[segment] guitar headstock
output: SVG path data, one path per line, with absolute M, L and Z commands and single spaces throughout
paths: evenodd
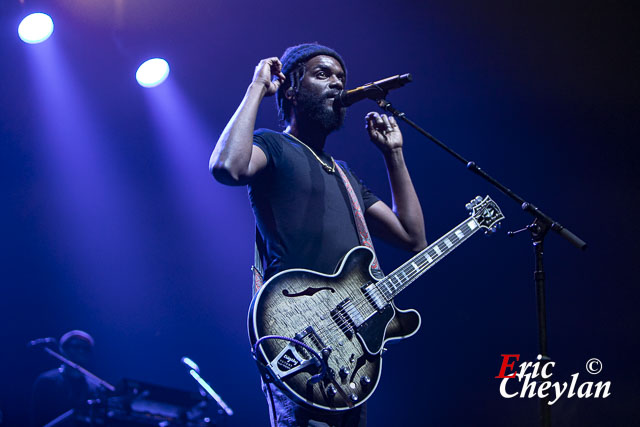
M 487 195 L 483 200 L 481 196 L 478 196 L 465 205 L 466 209 L 470 211 L 470 215 L 474 218 L 480 227 L 485 229 L 485 233 L 490 234 L 496 231 L 496 229 L 500 226 L 499 221 L 505 218 L 497 204 Z

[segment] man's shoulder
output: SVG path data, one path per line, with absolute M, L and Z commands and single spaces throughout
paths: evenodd
M 63 381 L 62 375 L 59 369 L 60 368 L 56 368 L 42 373 L 38 376 L 34 384 L 34 388 L 42 389 L 43 388 L 54 387 L 60 385 Z
M 254 131 L 253 142 L 256 145 L 261 148 L 267 157 L 269 163 L 277 164 L 281 159 L 286 158 L 292 155 L 291 150 L 292 144 L 290 139 L 283 133 L 267 129 L 260 128 Z
M 256 136 L 261 138 L 268 139 L 279 139 L 284 138 L 283 134 L 280 132 L 269 129 L 263 128 L 259 128 L 254 131 L 254 137 Z
M 57 379 L 61 377 L 61 375 L 60 368 L 55 368 L 44 372 L 40 374 L 38 378 L 40 379 L 44 379 L 48 380 L 53 379 Z
M 270 151 L 274 151 L 278 154 L 282 149 L 282 147 L 287 140 L 285 136 L 281 133 L 268 129 L 261 128 L 254 131 L 253 142 L 265 150 Z

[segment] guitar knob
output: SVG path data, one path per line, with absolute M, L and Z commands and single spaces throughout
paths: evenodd
M 370 377 L 365 375 L 360 378 L 360 382 L 363 387 L 367 387 L 370 385 L 371 381 Z
M 326 392 L 329 397 L 333 397 L 337 394 L 337 390 L 335 386 L 332 384 L 331 384 L 327 387 Z
M 343 380 L 347 378 L 350 373 L 350 371 L 346 366 L 342 366 L 339 371 L 339 374 L 340 376 Z
M 353 393 L 349 395 L 350 400 L 353 402 L 357 402 L 358 400 L 358 396 L 354 393 Z

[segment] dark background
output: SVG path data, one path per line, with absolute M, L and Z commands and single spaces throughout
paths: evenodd
M 236 413 L 228 426 L 267 425 L 267 409 L 249 349 L 245 323 L 250 296 L 249 267 L 252 259 L 254 223 L 244 188 L 223 187 L 208 175 L 207 160 L 218 136 L 240 102 L 259 59 L 279 55 L 290 45 L 313 40 L 336 48 L 347 61 L 350 87 L 399 73 L 412 72 L 415 82 L 388 98 L 420 124 L 587 241 L 590 249 L 581 253 L 553 232 L 545 243 L 550 354 L 557 363 L 553 379 L 563 382 L 579 371 L 579 381 L 611 381 L 612 396 L 606 399 L 562 399 L 552 407 L 554 425 L 638 425 L 638 230 L 638 47 L 636 2 L 383 1 L 267 2 L 190 0 L 32 1 L 2 0 L 0 25 L 1 51 L 0 81 L 2 264 L 0 302 L 0 406 L 6 425 L 25 424 L 31 384 L 38 374 L 57 365 L 45 353 L 25 348 L 28 340 L 81 328 L 96 337 L 94 371 L 112 383 L 127 377 L 188 390 L 196 390 L 179 358 L 188 354 Z M 382 382 L 369 402 L 369 425 L 464 425 L 537 426 L 537 400 L 500 397 L 497 376 L 503 353 L 519 353 L 522 360 L 534 360 L 537 350 L 532 248 L 525 233 L 509 239 L 505 232 L 523 227 L 531 219 L 512 201 L 469 172 L 462 165 L 403 124 L 406 158 L 427 219 L 428 238 L 433 241 L 465 218 L 464 203 L 478 194 L 491 194 L 507 216 L 500 233 L 488 239 L 477 235 L 396 299 L 399 307 L 414 307 L 424 315 L 421 332 L 386 352 Z M 382 158 L 368 141 L 362 117 L 376 105 L 364 102 L 351 107 L 345 128 L 329 138 L 328 152 L 348 162 L 385 201 L 390 197 Z M 40 45 L 26 45 L 17 38 L 17 23 L 32 9 L 49 12 L 57 26 L 51 39 Z M 173 68 L 167 83 L 153 89 L 140 88 L 133 77 L 137 66 L 151 56 L 165 57 Z M 378 242 L 379 259 L 389 272 L 409 255 Z M 264 100 L 257 126 L 277 128 L 274 99 Z M 593 377 L 585 371 L 585 362 L 594 356 L 603 362 L 603 372 Z

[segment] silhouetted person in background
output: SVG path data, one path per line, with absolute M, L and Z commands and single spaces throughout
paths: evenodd
M 64 413 L 72 409 L 85 407 L 87 400 L 96 398 L 98 394 L 98 386 L 88 381 L 83 374 L 63 364 L 59 367 L 43 373 L 36 379 L 33 387 L 31 405 L 31 421 L 33 426 L 43 426 Z M 87 333 L 80 330 L 73 330 L 66 333 L 60 338 L 59 349 L 62 355 L 81 366 L 86 368 L 91 360 L 92 352 L 94 345 L 94 339 Z M 64 426 L 74 425 L 73 416 L 58 425 Z

